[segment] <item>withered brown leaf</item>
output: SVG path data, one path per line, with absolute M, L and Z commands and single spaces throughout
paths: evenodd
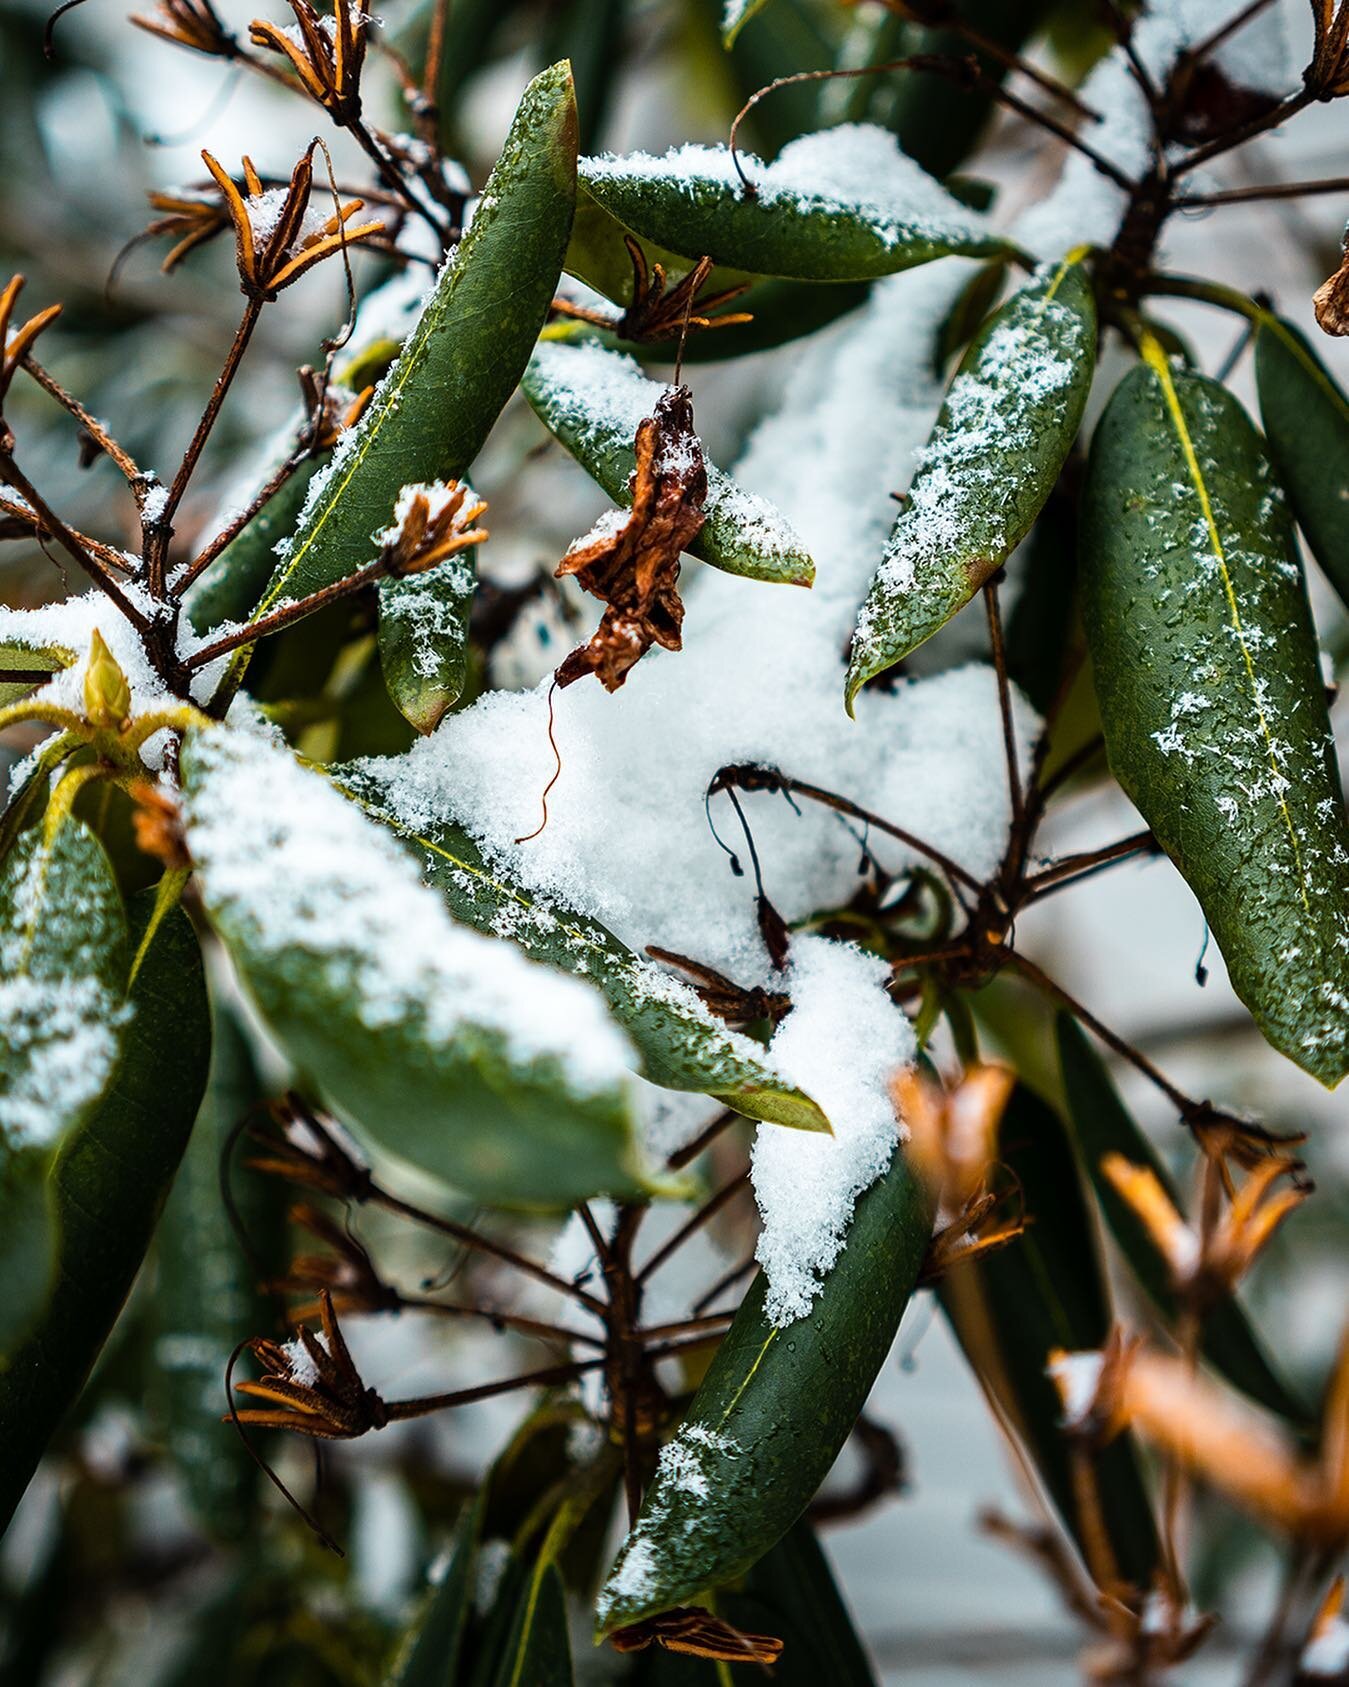
M 704 522 L 707 475 L 702 449 L 694 429 L 691 395 L 686 385 L 665 389 L 651 415 L 639 424 L 635 439 L 636 468 L 631 480 L 633 503 L 626 519 L 610 518 L 572 546 L 555 570 L 559 577 L 573 575 L 583 589 L 607 603 L 600 625 L 587 643 L 571 653 L 556 670 L 557 683 L 564 687 L 592 672 L 611 693 L 623 684 L 629 671 L 653 643 L 670 650 L 680 650 L 683 607 L 678 591 L 679 556 L 695 540 Z
M 653 1646 L 678 1654 L 731 1663 L 752 1663 L 767 1667 L 776 1662 L 783 1649 L 783 1642 L 774 1636 L 741 1631 L 704 1609 L 696 1607 L 676 1607 L 632 1626 L 614 1631 L 608 1638 L 615 1651 L 626 1654 L 644 1651 Z

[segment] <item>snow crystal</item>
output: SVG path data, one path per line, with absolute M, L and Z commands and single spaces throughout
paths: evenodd
M 706 1462 L 709 1451 L 734 1456 L 739 1447 L 733 1439 L 706 1426 L 686 1423 L 661 1450 L 658 1462 L 658 1479 L 672 1489 L 697 1498 L 706 1498 L 710 1491 Z
M 883 244 L 894 247 L 917 233 L 935 239 L 969 240 L 989 232 L 985 218 L 953 198 L 940 184 L 901 151 L 892 133 L 873 124 L 843 124 L 794 139 L 769 165 L 750 154 L 738 154 L 741 165 L 754 187 L 758 205 L 768 211 L 786 207 L 806 215 L 847 215 L 865 221 Z M 731 188 L 738 196 L 744 189 L 727 147 L 688 143 L 659 157 L 640 152 L 619 156 L 607 154 L 582 160 L 582 179 L 588 182 L 668 181 L 673 191 L 695 201 L 712 189 Z
M 825 1275 L 841 1253 L 855 1202 L 887 1169 L 900 1136 L 889 1085 L 898 1070 L 911 1062 L 917 1050 L 909 1022 L 887 993 L 889 969 L 882 959 L 821 937 L 797 937 L 786 983 L 794 1005 L 773 1038 L 772 1051 L 789 1077 L 817 1100 L 831 1121 L 833 1136 L 759 1126 L 753 1150 L 752 1180 L 764 1224 L 756 1251 L 768 1281 L 766 1312 L 774 1325 L 786 1325 L 808 1313 Z
M 1060 1354 L 1045 1367 L 1059 1388 L 1063 1401 L 1063 1421 L 1068 1428 L 1076 1428 L 1083 1424 L 1092 1410 L 1102 1373 L 1104 1357 L 1100 1352 L 1086 1351 Z
M 282 1347 L 289 1369 L 290 1380 L 303 1387 L 313 1387 L 318 1380 L 318 1370 L 315 1362 L 304 1342 L 298 1336 Z M 314 1340 L 326 1351 L 326 1344 L 321 1334 L 311 1331 Z
M 218 729 L 202 735 L 194 744 L 195 781 L 184 802 L 188 836 L 208 906 L 244 930 L 253 949 L 273 954 L 299 949 L 348 976 L 363 1022 L 373 1030 L 418 1015 L 432 1044 L 449 1044 L 470 1022 L 502 1034 L 515 1059 L 556 1058 L 577 1090 L 595 1095 L 626 1079 L 631 1049 L 610 1020 L 601 998 L 584 984 L 528 962 L 515 950 L 455 924 L 437 894 L 421 884 L 415 864 L 387 832 L 287 752 L 244 730 Z

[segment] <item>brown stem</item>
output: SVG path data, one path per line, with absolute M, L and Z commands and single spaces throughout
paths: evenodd
M 605 1343 L 597 1336 L 520 1315 L 502 1312 L 473 1304 L 441 1301 L 430 1297 L 410 1296 L 399 1294 L 399 1305 L 404 1308 L 448 1316 L 482 1320 L 497 1328 L 549 1341 L 579 1344 L 602 1348 Z
M 1102 848 L 1065 857 L 1022 882 L 1023 900 L 1033 900 L 1049 891 L 1088 876 L 1099 869 L 1142 851 L 1157 851 L 1160 847 L 1150 830 L 1144 830 Z
M 123 595 L 113 578 L 85 547 L 81 545 L 72 530 L 56 516 L 18 466 L 8 449 L 0 449 L 0 479 L 15 490 L 38 518 L 42 531 L 54 538 L 77 565 L 117 606 L 126 619 L 142 633 L 150 631 L 151 621 Z
M 371 1182 L 368 1198 L 384 1208 L 451 1237 L 467 1248 L 493 1257 L 603 1317 L 606 1310 L 604 1302 L 524 1255 L 453 1220 L 418 1208 Z
M 695 1315 L 700 1314 L 721 1294 L 731 1287 L 743 1277 L 752 1273 L 757 1267 L 758 1262 L 754 1254 L 750 1256 L 723 1274 L 693 1305 L 692 1310 Z
M 734 1312 L 726 1311 L 655 1326 L 647 1327 L 634 1331 L 634 1336 L 644 1342 L 648 1342 L 721 1328 L 735 1316 Z
M 27 374 L 77 420 L 102 453 L 112 461 L 135 491 L 136 483 L 143 480 L 142 472 L 128 452 L 114 439 L 105 426 L 57 382 L 47 370 L 29 355 L 23 358 L 21 365 Z
M 388 156 L 361 120 L 357 119 L 346 125 L 348 131 L 375 166 L 381 178 L 401 199 L 404 203 L 427 223 L 443 247 L 447 232 L 441 222 L 412 190 L 402 173 Z
M 1278 127 L 1315 100 L 1316 96 L 1312 90 L 1304 88 L 1282 102 L 1270 112 L 1250 119 L 1192 151 L 1173 167 L 1172 176 L 1180 177 L 1202 164 L 1233 149 L 1258 135 Z
M 164 598 L 167 567 L 167 549 L 174 517 L 238 370 L 263 308 L 262 299 L 250 297 L 208 402 L 169 489 L 162 510 L 152 523 L 143 524 L 148 587 L 157 601 Z
M 1249 0 L 1249 4 L 1228 19 L 1208 36 L 1187 50 L 1183 56 L 1194 64 L 1211 56 L 1258 15 L 1269 8 L 1274 0 Z
M 1033 798 L 1033 806 L 1042 810 L 1049 798 L 1104 749 L 1104 738 L 1098 735 L 1075 751 L 1038 786 Z
M 170 593 L 175 597 L 182 597 L 196 580 L 220 554 L 252 521 L 310 457 L 308 448 L 294 454 L 281 464 L 247 506 L 233 517 L 186 568 L 178 573 Z
M 1025 805 L 1019 770 L 1004 636 L 995 576 L 986 583 L 983 593 L 986 607 L 990 644 L 996 674 L 1012 815 L 1013 837 L 1020 837 L 1025 827 Z
M 724 1130 L 742 1116 L 728 1108 L 722 1112 L 701 1132 L 691 1141 L 670 1155 L 666 1163 L 669 1170 L 679 1170 L 688 1165 L 710 1146 Z
M 749 1183 L 749 1173 L 747 1169 L 732 1179 L 713 1195 L 677 1230 L 658 1248 L 637 1273 L 637 1282 L 643 1282 L 648 1278 L 698 1230 L 704 1226 Z
M 598 1359 L 562 1364 L 522 1374 L 498 1381 L 444 1394 L 385 1403 L 389 1421 L 404 1421 L 511 1392 L 524 1388 L 550 1386 L 573 1380 L 604 1365 L 605 1359 Z
M 1302 182 L 1263 184 L 1187 196 L 1177 204 L 1181 211 L 1193 206 L 1211 207 L 1265 200 L 1349 192 L 1349 178 L 1341 177 Z
M 354 573 L 275 611 L 196 650 L 185 661 L 184 665 L 189 672 L 206 665 L 222 655 L 282 630 L 286 627 L 376 582 L 387 573 L 387 563 L 381 558 Z

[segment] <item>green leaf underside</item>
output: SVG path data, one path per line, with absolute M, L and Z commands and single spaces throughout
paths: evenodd
M 1257 391 L 1269 450 L 1294 513 L 1312 551 L 1342 600 L 1349 606 L 1349 400 L 1296 327 L 1276 317 L 1264 317 L 1256 333 L 1255 348 Z
M 467 679 L 469 618 L 477 580 L 473 549 L 454 555 L 423 574 L 379 583 L 378 637 L 379 659 L 389 697 L 405 718 L 422 734 L 430 733 L 462 694 Z
M 1105 1220 L 1132 1272 L 1164 1319 L 1171 1323 L 1177 1315 L 1177 1304 L 1168 1269 L 1145 1227 L 1102 1171 L 1103 1157 L 1114 1151 L 1135 1165 L 1150 1167 L 1180 1211 L 1179 1194 L 1156 1152 L 1125 1107 L 1101 1059 L 1080 1027 L 1065 1013 L 1057 1018 L 1056 1031 L 1064 1088 L 1082 1156 Z M 1200 1344 L 1204 1357 L 1235 1386 L 1268 1409 L 1303 1428 L 1309 1416 L 1274 1371 L 1262 1345 L 1239 1302 L 1229 1296 L 1213 1307 L 1202 1322 Z
M 1092 290 L 1080 263 L 1069 260 L 1042 269 L 993 316 L 973 341 L 954 377 L 858 619 L 846 683 L 849 710 L 860 687 L 931 637 L 978 592 L 1027 534 L 1053 490 L 1080 424 L 1095 365 L 1096 318 Z
M 1095 1519 L 1081 1514 L 1057 1388 L 1045 1369 L 1054 1348 L 1070 1352 L 1100 1348 L 1112 1325 L 1108 1290 L 1072 1144 L 1056 1113 L 1022 1084 L 1017 1086 L 1003 1120 L 1000 1135 L 1000 1173 L 1021 1201 L 1027 1227 L 1017 1239 L 986 1259 L 955 1268 L 940 1287 L 942 1303 L 972 1364 L 1021 1437 L 1056 1508 L 1081 1551 L 1088 1551 Z M 1148 1587 L 1159 1555 L 1156 1527 L 1134 1444 L 1126 1433 L 1091 1455 L 1103 1523 L 1122 1574 L 1138 1587 Z
M 387 1677 L 386 1687 L 444 1687 L 458 1678 L 456 1672 L 472 1606 L 482 1510 L 485 1497 L 485 1488 L 474 1505 L 465 1511 L 456 1530 L 453 1545 L 442 1575 L 433 1585 L 402 1644 Z
M 399 491 L 406 485 L 462 477 L 516 386 L 555 289 L 570 231 L 575 191 L 576 115 L 569 67 L 563 62 L 529 83 L 468 233 L 450 257 L 415 328 L 358 424 L 344 435 L 327 474 L 316 478 L 298 527 L 258 607 L 263 612 L 283 598 L 299 599 L 349 574 L 374 559 L 375 537 L 389 525 Z
M 653 1192 L 638 1163 L 629 1101 L 609 1042 L 610 1028 L 572 981 L 556 978 L 567 999 L 553 990 L 553 976 L 444 921 L 436 898 L 417 884 L 414 864 L 391 839 L 322 781 L 274 750 L 264 761 L 232 731 L 220 730 L 188 744 L 183 760 L 189 841 L 201 869 L 203 902 L 256 1006 L 299 1071 L 309 1076 L 336 1113 L 378 1149 L 493 1205 L 554 1209 L 600 1193 L 631 1196 Z M 229 813 L 269 778 L 277 813 L 256 838 L 263 862 L 285 854 L 293 874 L 314 855 L 313 876 L 273 887 L 240 860 Z M 577 1037 L 591 1040 L 577 1061 L 570 1052 Z M 225 890 L 216 894 L 215 862 L 223 866 Z M 553 1019 L 571 1013 L 568 1036 Z M 312 794 L 293 783 L 313 780 Z
M 601 1635 L 697 1597 L 741 1575 L 779 1541 L 805 1509 L 847 1437 L 887 1354 L 913 1287 L 931 1232 L 931 1207 L 901 1152 L 896 1153 L 888 1173 L 860 1199 L 842 1252 L 808 1316 L 783 1328 L 770 1324 L 764 1314 L 765 1278 L 756 1278 L 719 1349 L 681 1427 L 665 1450 L 636 1522 L 619 1553 L 597 1602 L 597 1629 Z
M 299 468 L 244 529 L 232 540 L 186 593 L 182 602 L 189 624 L 201 636 L 220 624 L 245 623 L 251 618 L 276 568 L 275 546 L 293 532 L 307 500 L 311 483 L 327 462 L 327 454 Z
M 855 281 L 873 279 L 950 255 L 991 256 L 1007 251 L 1007 242 L 964 213 L 956 201 L 934 204 L 941 191 L 929 178 L 924 184 L 919 209 L 907 214 L 901 204 L 878 203 L 866 194 L 877 185 L 858 174 L 855 198 L 823 194 L 812 185 L 815 174 L 799 151 L 769 166 L 744 153 L 740 160 L 757 193 L 752 198 L 740 183 L 725 148 L 687 148 L 669 158 L 583 159 L 580 168 L 580 183 L 600 207 L 631 232 L 689 258 L 710 257 L 715 264 L 752 274 L 808 281 Z
M 15 643 L 0 643 L 0 671 L 7 673 L 32 673 L 31 681 L 0 681 L 0 708 L 19 700 L 45 681 L 52 673 L 70 666 L 75 660 L 75 653 L 63 647 L 53 646 L 39 648 Z
M 1290 523 L 1257 433 L 1238 403 L 1217 382 L 1170 367 L 1159 347 L 1147 341 L 1147 360 L 1122 381 L 1096 430 L 1084 499 L 1083 552 L 1084 613 L 1111 768 L 1199 899 L 1235 989 L 1272 1045 L 1331 1088 L 1349 1067 L 1349 843 L 1312 623 Z
M 635 468 L 634 440 L 639 424 L 651 415 L 665 386 L 645 376 L 634 360 L 592 341 L 570 344 L 555 340 L 540 342 L 525 372 L 521 389 L 544 424 L 618 505 L 632 505 L 630 480 Z M 724 472 L 709 463 L 704 525 L 690 552 L 728 573 L 770 582 L 810 585 L 814 577 L 814 562 L 790 524 L 765 498 L 744 491 Z
M 810 1098 L 779 1080 L 750 1039 L 735 1034 L 706 1010 L 694 993 L 652 962 L 635 955 L 596 920 L 533 896 L 491 867 L 469 833 L 447 822 L 431 835 L 401 826 L 366 785 L 355 779 L 344 787 L 373 818 L 390 827 L 421 860 L 424 880 L 440 893 L 453 917 L 481 932 L 510 939 L 532 960 L 556 966 L 585 978 L 599 989 L 641 1056 L 643 1076 L 665 1088 L 711 1094 L 748 1117 L 808 1130 L 829 1130 L 828 1121 Z M 350 770 L 337 770 L 340 783 Z
M 213 1018 L 210 1066 L 205 1095 L 155 1237 L 157 1277 L 151 1312 L 153 1332 L 152 1408 L 156 1425 L 195 1521 L 215 1539 L 244 1540 L 254 1520 L 260 1473 L 233 1427 L 221 1424 L 224 1365 L 237 1342 L 270 1328 L 276 1307 L 259 1285 L 259 1277 L 279 1276 L 289 1258 L 285 1225 L 286 1189 L 278 1180 L 242 1173 L 232 1178 L 233 1199 L 251 1250 L 243 1251 L 221 1196 L 221 1155 L 236 1124 L 264 1097 L 244 1033 L 230 1012 L 217 1005 Z
M 66 814 L 22 835 L 0 870 L 0 1143 L 12 1150 L 26 1144 L 55 1145 L 85 1117 L 98 1100 L 117 1062 L 123 1013 L 121 1000 L 129 962 L 125 914 L 110 862 L 100 842 L 83 822 Z
M 58 1269 L 52 1297 L 34 1331 L 0 1375 L 0 1519 L 7 1523 L 57 1425 L 76 1401 L 112 1328 L 140 1267 L 193 1124 L 205 1084 L 211 1042 L 201 951 L 188 919 L 174 908 L 157 924 L 145 947 L 127 998 L 132 1011 L 114 1079 L 96 1109 L 62 1144 L 49 1176 L 59 1228 Z M 135 904 L 133 929 L 138 937 L 147 930 L 155 897 L 147 892 Z

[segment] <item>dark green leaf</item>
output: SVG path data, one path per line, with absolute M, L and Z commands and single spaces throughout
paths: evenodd
M 1063 1521 L 1081 1549 L 1088 1550 L 1096 1519 L 1082 1515 L 1061 1420 L 1061 1398 L 1046 1369 L 1052 1350 L 1079 1351 L 1103 1346 L 1112 1322 L 1107 1287 L 1072 1145 L 1057 1115 L 1022 1084 L 1017 1086 L 1003 1120 L 1000 1138 L 1000 1175 L 1012 1210 L 1023 1209 L 1027 1227 L 1021 1236 L 986 1259 L 954 1267 L 941 1287 L 942 1303 L 971 1363 L 1024 1443 Z M 1157 1563 L 1158 1543 L 1151 1507 L 1132 1441 L 1126 1434 L 1092 1457 L 1103 1524 L 1121 1572 L 1137 1587 L 1148 1588 Z
M 780 1080 L 751 1039 L 733 1033 L 705 1008 L 697 996 L 654 963 L 633 954 L 595 919 L 537 898 L 490 867 L 470 834 L 447 822 L 433 833 L 409 831 L 379 805 L 377 791 L 357 778 L 350 788 L 369 814 L 391 828 L 420 857 L 424 879 L 439 891 L 454 918 L 480 931 L 507 935 L 532 959 L 580 974 L 601 991 L 642 1058 L 642 1073 L 662 1087 L 712 1094 L 749 1117 L 804 1129 L 827 1130 L 829 1125 L 813 1100 Z
M 873 279 L 948 255 L 991 256 L 1008 251 L 1008 244 L 897 153 L 873 161 L 890 168 L 912 198 L 912 210 L 892 183 L 876 181 L 876 170 L 856 163 L 856 184 L 850 191 L 820 192 L 814 150 L 821 137 L 807 137 L 770 166 L 749 154 L 739 160 L 755 191 L 746 193 L 724 148 L 687 149 L 667 160 L 584 159 L 579 178 L 592 198 L 625 228 L 688 258 L 709 256 L 715 264 L 748 273 L 811 281 L 853 281 Z M 881 204 L 888 190 L 894 202 Z
M 1173 1324 L 1179 1310 L 1166 1265 L 1138 1216 L 1102 1171 L 1102 1161 L 1109 1152 L 1152 1170 L 1180 1211 L 1179 1195 L 1159 1157 L 1122 1102 L 1105 1067 L 1084 1031 L 1065 1013 L 1057 1017 L 1056 1029 L 1064 1086 L 1080 1150 L 1104 1217 L 1136 1279 L 1168 1324 Z M 1238 1301 L 1227 1297 L 1212 1308 L 1203 1322 L 1200 1347 L 1206 1359 L 1232 1383 L 1268 1409 L 1303 1427 L 1309 1421 L 1305 1407 L 1296 1400 L 1278 1376 Z
M 750 20 L 765 9 L 770 0 L 726 0 L 723 11 L 722 32 L 723 44 L 728 48 L 732 47 L 741 31 Z
M 751 312 L 751 322 L 689 334 L 682 348 L 684 366 L 731 360 L 796 341 L 816 332 L 866 302 L 872 284 L 865 282 L 828 285 L 762 278 L 755 281 L 743 296 L 724 307 L 727 312 Z M 612 343 L 646 363 L 674 363 L 680 354 L 678 340 L 646 344 L 617 339 Z
M 126 1000 L 131 1011 L 113 1084 L 91 1116 L 62 1142 L 50 1175 L 59 1229 L 58 1279 L 40 1324 L 0 1375 L 0 1443 L 5 1448 L 0 1485 L 0 1516 L 6 1524 L 50 1437 L 75 1402 L 113 1326 L 140 1267 L 192 1127 L 205 1083 L 210 1047 L 209 1018 L 200 950 L 188 919 L 174 907 L 155 922 L 153 893 L 136 900 L 133 931 L 140 943 Z
M 278 564 L 274 546 L 293 532 L 307 498 L 311 482 L 327 460 L 321 456 L 298 470 L 208 567 L 183 597 L 184 611 L 193 630 L 202 635 L 222 623 L 245 623 L 251 618 Z
M 278 1181 L 236 1168 L 232 1178 L 233 1197 L 248 1247 L 235 1232 L 221 1192 L 221 1160 L 230 1135 L 262 1093 L 243 1031 L 229 1011 L 217 1006 L 213 1019 L 210 1069 L 204 1099 L 156 1235 L 157 1282 L 151 1309 L 153 1340 L 150 1390 L 154 1417 L 194 1518 L 211 1536 L 231 1542 L 245 1538 L 254 1516 L 260 1473 L 233 1427 L 221 1424 L 224 1368 L 232 1350 L 242 1339 L 272 1331 L 277 1308 L 258 1286 L 261 1279 L 280 1275 L 284 1262 L 285 1189 Z
M 1095 433 L 1085 494 L 1082 561 L 1085 621 L 1111 768 L 1199 899 L 1235 989 L 1272 1045 L 1331 1087 L 1349 1065 L 1349 843 L 1312 623 L 1290 522 L 1257 433 L 1239 404 L 1216 381 L 1171 367 L 1156 342 L 1146 341 L 1146 360 L 1119 385 Z
M 541 1561 L 518 1599 L 513 1626 L 495 1680 L 495 1687 L 572 1687 L 573 1680 L 564 1586 L 556 1564 Z
M 726 0 L 684 0 L 690 62 L 686 75 L 704 97 L 721 105 L 727 117 L 757 91 L 780 77 L 805 70 L 830 68 L 833 62 L 833 31 L 825 27 L 830 20 L 812 0 L 774 0 L 772 17 L 741 33 L 727 50 L 720 35 Z M 818 86 L 808 82 L 782 87 L 752 109 L 742 128 L 747 143 L 774 151 L 803 132 L 821 126 L 816 118 Z
M 542 58 L 544 64 L 567 58 L 572 63 L 579 122 L 579 146 L 583 152 L 593 151 L 600 142 L 625 59 L 623 50 L 629 0 L 556 0 L 546 8 Z
M 900 1151 L 889 1170 L 859 1201 L 844 1248 L 807 1316 L 784 1327 L 770 1324 L 764 1310 L 766 1283 L 761 1275 L 750 1289 L 661 1465 L 600 1595 L 596 1611 L 601 1635 L 677 1605 L 740 1576 L 777 1543 L 805 1509 L 846 1439 L 888 1352 L 927 1247 L 931 1226 L 931 1206 Z
M 463 693 L 469 668 L 468 625 L 476 583 L 474 552 L 471 548 L 444 561 L 425 573 L 382 582 L 379 593 L 378 643 L 380 664 L 389 696 L 406 719 L 422 734 L 430 733 Z
M 258 608 L 269 609 L 282 597 L 300 598 L 350 574 L 375 557 L 375 536 L 389 526 L 399 492 L 405 485 L 461 477 L 467 470 L 519 379 L 556 287 L 571 225 L 575 183 L 576 117 L 570 71 L 564 63 L 537 76 L 526 90 L 469 232 L 447 264 L 415 328 L 358 424 L 345 435 L 328 475 L 312 498 Z
M 1001 293 L 1007 265 L 1000 259 L 978 268 L 961 289 L 942 324 L 934 349 L 933 368 L 936 379 L 944 379 L 952 360 L 966 348 L 995 306 Z
M 845 689 L 849 711 L 860 687 L 930 637 L 978 592 L 1030 530 L 1053 489 L 1077 433 L 1095 367 L 1095 300 L 1081 264 L 1070 259 L 1043 269 L 993 316 L 971 345 L 954 378 L 858 620 Z
M 430 1588 L 401 1645 L 386 1680 L 386 1687 L 446 1687 L 457 1680 L 458 1662 L 473 1601 L 474 1581 L 485 1493 L 485 1488 L 476 1503 L 462 1515 L 444 1571 Z
M 205 905 L 257 1007 L 286 1051 L 344 1119 L 380 1149 L 495 1205 L 566 1207 L 589 1195 L 651 1193 L 634 1145 L 623 1041 L 588 985 L 527 961 L 510 947 L 455 926 L 403 847 L 317 774 L 301 768 L 289 753 L 228 728 L 191 739 L 183 758 L 187 829 Z
M 57 1264 L 58 1230 L 48 1177 L 50 1159 L 46 1151 L 36 1146 L 14 1148 L 0 1147 L 0 1280 L 6 1288 L 0 1300 L 0 1367 L 38 1321 L 51 1293 Z M 0 1369 L 0 1391 L 5 1384 Z
M 1006 655 L 1009 675 L 1040 715 L 1047 715 L 1069 676 L 1068 663 L 1070 650 L 1080 655 L 1082 641 L 1075 610 L 1078 527 L 1078 488 L 1077 459 L 1073 459 L 1051 494 L 1016 560 L 1024 565 L 1020 588 L 1006 622 Z
M 0 1135 L 14 1149 L 26 1143 L 55 1144 L 87 1116 L 113 1073 L 119 1050 L 121 1003 L 128 961 L 125 913 L 107 854 L 86 824 L 53 805 L 43 824 L 22 836 L 0 869 Z
M 627 507 L 633 501 L 629 481 L 635 467 L 634 439 L 640 422 L 650 416 L 664 386 L 647 378 L 633 360 L 590 341 L 573 344 L 548 340 L 538 346 L 523 377 L 523 391 L 539 417 L 615 501 Z M 766 499 L 744 491 L 728 476 L 709 463 L 705 523 L 691 551 L 725 572 L 773 582 L 808 585 L 814 580 L 814 562 L 791 527 Z
M 1255 340 L 1255 366 L 1261 414 L 1270 452 L 1295 515 L 1312 551 L 1341 598 L 1349 606 L 1349 401 L 1299 330 L 1278 317 L 1262 316 Z

